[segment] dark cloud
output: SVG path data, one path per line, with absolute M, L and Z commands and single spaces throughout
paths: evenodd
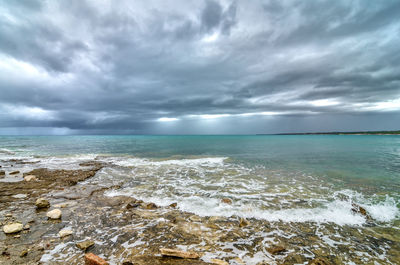
M 0 1 L 0 128 L 0 132 L 21 132 L 21 128 L 34 132 L 41 132 L 48 127 L 50 132 L 88 133 L 249 133 L 301 131 L 394 129 L 400 113 L 400 22 L 398 18 L 400 7 L 399 1 L 376 1 L 368 4 L 363 1 L 213 1 L 136 1 L 76 1 Z

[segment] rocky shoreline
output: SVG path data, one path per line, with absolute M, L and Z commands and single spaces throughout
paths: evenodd
M 117 189 L 119 186 L 107 187 L 96 185 L 80 185 L 81 182 L 95 176 L 97 172 L 108 165 L 95 161 L 79 164 L 82 168 L 74 170 L 51 170 L 43 168 L 23 173 L 24 181 L 14 182 L 0 182 L 0 221 L 4 232 L 0 233 L 0 264 L 84 264 L 125 264 L 308 264 L 343 264 L 348 256 L 359 265 L 364 261 L 353 254 L 364 246 L 338 246 L 336 251 L 325 244 L 323 237 L 316 236 L 320 228 L 301 223 L 289 225 L 282 222 L 270 223 L 260 220 L 235 217 L 204 217 L 178 210 L 179 202 L 161 208 L 152 202 L 138 200 L 132 197 L 122 196 L 109 197 L 104 194 L 108 189 Z M 384 252 L 395 260 L 400 256 L 399 252 L 400 236 L 391 235 L 382 230 L 378 236 L 373 229 L 360 230 L 355 228 L 339 231 L 337 227 L 325 225 L 325 229 L 334 233 L 347 233 L 350 238 L 365 238 L 378 248 L 382 246 L 396 246 Z M 220 203 L 231 203 L 227 197 Z M 241 255 L 242 251 L 248 253 L 246 259 Z M 260 257 L 260 253 L 266 253 L 267 257 Z

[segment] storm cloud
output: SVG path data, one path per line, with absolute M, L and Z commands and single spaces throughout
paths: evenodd
M 400 1 L 377 1 L 243 1 L 214 0 L 198 1 L 179 0 L 149 1 L 104 1 L 74 0 L 70 1 L 0 0 L 0 134 L 135 133 L 173 134 L 210 133 L 268 133 L 326 131 L 389 130 L 400 129 Z

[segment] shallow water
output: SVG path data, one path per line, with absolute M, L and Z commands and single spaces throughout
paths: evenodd
M 106 196 L 126 195 L 165 206 L 178 201 L 178 209 L 205 218 L 216 216 L 253 219 L 270 229 L 249 229 L 245 242 L 236 242 L 236 244 L 251 244 L 261 239 L 274 242 L 284 242 L 304 234 L 317 238 L 314 245 L 303 245 L 296 250 L 306 256 L 316 256 L 315 248 L 336 255 L 342 254 L 340 261 L 346 264 L 364 262 L 393 263 L 399 258 L 400 190 L 400 136 L 76 136 L 44 137 L 0 137 L 0 161 L 7 174 L 3 181 L 20 180 L 22 173 L 38 167 L 76 169 L 79 163 L 93 159 L 108 163 L 108 166 L 80 185 L 119 186 L 106 192 Z M 234 248 L 234 252 L 250 265 L 262 261 L 270 261 L 271 257 L 256 244 L 252 251 L 231 246 L 225 242 L 209 256 L 219 253 L 219 258 L 226 257 L 225 248 Z M 353 202 L 365 208 L 373 221 L 353 211 Z M 24 163 L 11 167 L 10 159 L 21 159 Z M 18 176 L 8 176 L 10 170 L 22 171 Z M 222 198 L 232 199 L 232 204 L 221 203 Z

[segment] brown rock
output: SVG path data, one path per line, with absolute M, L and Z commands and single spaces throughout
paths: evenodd
M 366 210 L 364 210 L 366 209 L 357 204 L 353 203 L 352 204 L 352 211 L 355 213 L 359 213 L 364 216 L 368 216 L 368 214 Z
M 141 205 L 138 203 L 129 203 L 126 205 L 126 209 L 138 208 L 137 207 Z
M 143 206 L 142 207 L 145 209 L 151 210 L 159 208 L 158 207 L 156 204 L 152 203 L 145 203 L 141 205 Z
M 167 256 L 183 258 L 192 259 L 197 259 L 201 256 L 195 252 L 188 252 L 175 249 L 173 249 L 161 248 L 160 251 L 163 256 Z
M 229 263 L 223 260 L 217 259 L 211 259 L 211 263 L 219 265 L 229 265 Z
M 274 246 L 276 247 L 267 248 L 267 251 L 273 255 L 280 254 L 286 251 L 286 249 L 284 247 L 280 246 Z
M 232 200 L 228 198 L 224 198 L 220 200 L 222 201 L 220 202 L 228 204 L 232 204 Z
M 28 182 L 31 181 L 37 181 L 37 177 L 34 175 L 26 175 L 24 178 L 24 180 Z
M 97 256 L 92 253 L 89 253 L 85 255 L 85 265 L 107 265 L 110 264 L 103 259 L 98 256 Z
M 35 203 L 36 207 L 39 209 L 43 208 L 47 208 L 51 206 L 50 205 L 49 201 L 43 198 L 38 198 Z
M 317 258 L 313 260 L 312 260 L 307 264 L 310 265 L 331 265 L 333 264 L 326 259 L 324 258 Z
M 19 174 L 21 172 L 19 171 L 14 171 L 9 173 L 11 175 Z
M 0 171 L 0 176 L 4 176 L 5 175 L 5 171 L 3 170 Z
M 92 240 L 87 240 L 80 242 L 76 243 L 76 246 L 81 249 L 83 250 L 87 250 L 89 248 L 94 245 L 94 241 Z
M 175 202 L 176 203 L 171 203 L 169 206 L 169 207 L 174 208 L 178 207 L 177 206 L 177 203 Z
M 24 257 L 27 256 L 28 252 L 28 250 L 24 250 L 20 253 L 20 257 Z
M 251 223 L 249 221 L 244 218 L 241 218 L 240 220 L 239 227 L 244 227 L 249 225 Z

